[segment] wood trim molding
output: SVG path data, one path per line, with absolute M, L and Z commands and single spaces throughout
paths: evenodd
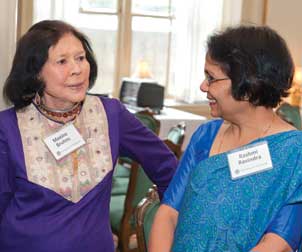
M 263 13 L 262 24 L 265 25 L 266 25 L 267 21 L 268 9 L 268 0 L 263 0 Z
M 17 25 L 17 40 L 19 40 L 22 35 L 26 32 L 33 23 L 33 0 L 18 0 L 18 4 Z

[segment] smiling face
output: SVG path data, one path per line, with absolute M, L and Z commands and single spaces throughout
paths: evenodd
M 89 84 L 90 66 L 88 60 L 87 62 L 85 51 L 80 40 L 70 33 L 63 35 L 56 45 L 50 47 L 48 53 L 48 58 L 43 67 L 39 75 L 45 84 L 45 90 L 42 98 L 45 105 L 50 108 L 63 110 L 72 107 L 76 102 L 80 102 L 84 100 Z
M 214 61 L 207 55 L 204 69 L 206 78 L 201 84 L 200 88 L 202 92 L 206 92 L 209 101 L 209 105 L 211 109 L 211 116 L 216 117 L 221 117 L 227 120 L 229 120 L 238 113 L 242 113 L 244 109 L 250 106 L 249 101 L 238 101 L 234 99 L 231 92 L 231 88 L 232 82 L 224 72 L 218 63 Z

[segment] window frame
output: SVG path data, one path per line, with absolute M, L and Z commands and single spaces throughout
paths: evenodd
M 164 19 L 168 19 L 171 24 L 175 17 L 172 13 L 172 0 L 169 0 L 169 14 L 165 15 L 159 14 L 159 15 L 143 13 L 132 13 L 132 0 L 117 0 L 117 11 L 105 11 L 105 9 L 84 8 L 80 6 L 79 11 L 81 13 L 93 14 L 110 15 L 116 15 L 118 19 L 117 39 L 116 48 L 115 71 L 114 69 L 115 74 L 113 84 L 114 82 L 112 97 L 119 97 L 119 93 L 121 85 L 122 78 L 131 76 L 131 71 L 132 41 L 132 17 L 144 17 Z M 166 64 L 165 77 L 165 82 L 163 85 L 167 91 L 168 90 L 170 70 L 171 46 L 172 32 L 172 28 L 168 35 L 167 60 Z M 166 91 L 166 97 L 168 96 Z

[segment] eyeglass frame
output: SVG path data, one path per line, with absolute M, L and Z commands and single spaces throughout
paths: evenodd
M 209 86 L 213 83 L 224 80 L 228 80 L 230 79 L 229 77 L 221 78 L 215 78 L 209 75 L 210 74 L 205 74 L 205 79 L 203 79 L 207 81 L 207 85 Z M 211 78 L 211 80 L 208 79 Z

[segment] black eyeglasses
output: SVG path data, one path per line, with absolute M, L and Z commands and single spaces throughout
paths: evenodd
M 205 79 L 207 82 L 209 87 L 212 83 L 213 83 L 224 80 L 228 80 L 229 79 L 228 77 L 222 78 L 215 78 L 206 73 L 205 74 Z

